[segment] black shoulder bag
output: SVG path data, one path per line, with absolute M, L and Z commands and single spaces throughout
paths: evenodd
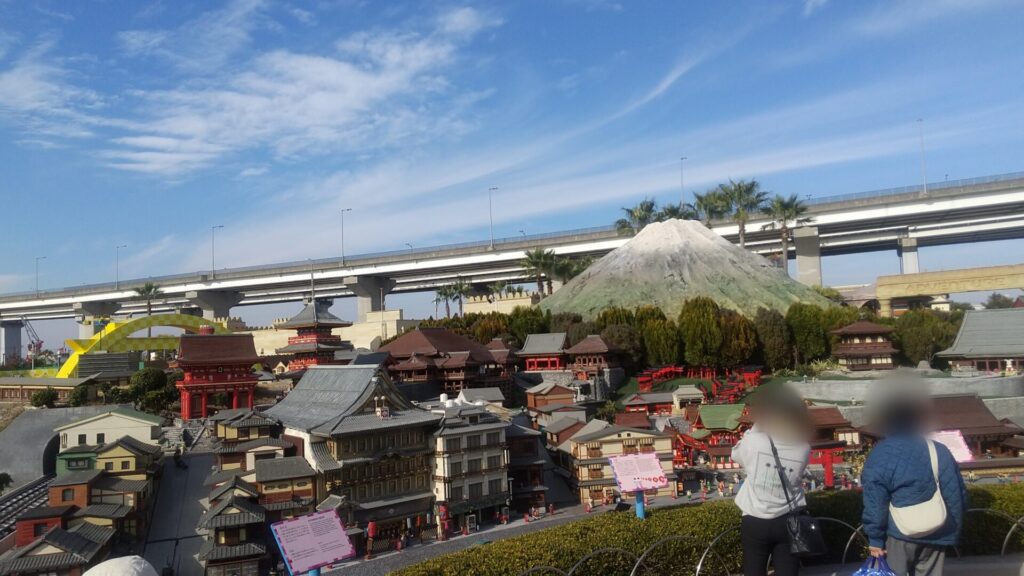
M 795 557 L 802 558 L 824 555 L 827 550 L 818 521 L 804 508 L 797 508 L 790 494 L 790 488 L 777 450 L 773 441 L 769 436 L 769 440 L 784 493 L 789 507 L 789 511 L 786 516 L 786 526 L 790 544 L 790 551 Z

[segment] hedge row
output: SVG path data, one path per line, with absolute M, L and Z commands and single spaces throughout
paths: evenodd
M 705 548 L 717 534 L 739 524 L 740 512 L 730 500 L 650 510 L 647 521 L 640 521 L 631 513 L 602 513 L 564 525 L 503 540 L 432 559 L 394 572 L 398 576 L 514 576 L 532 567 L 550 566 L 566 571 L 590 553 L 605 548 L 620 548 L 638 556 L 655 542 L 671 536 L 678 537 L 653 550 L 644 563 L 642 574 L 659 574 L 692 572 Z M 1012 521 L 988 513 L 970 513 L 960 547 L 962 554 L 997 554 Z M 859 493 L 851 491 L 811 493 L 808 506 L 814 515 L 835 518 L 853 526 L 860 525 L 861 501 Z M 1016 519 L 1024 516 L 1024 487 L 1016 485 L 970 487 L 970 508 L 989 508 L 1001 511 Z M 721 539 L 702 574 L 723 574 L 737 569 L 741 562 L 738 530 Z M 598 553 L 578 569 L 575 574 L 612 575 L 629 573 L 635 562 L 621 553 Z M 823 527 L 833 555 L 828 561 L 838 561 L 851 534 L 850 529 L 835 523 L 825 523 Z M 864 553 L 864 543 L 857 540 L 851 548 L 850 561 Z M 1024 533 L 1022 529 L 1011 546 L 1014 551 L 1024 548 Z

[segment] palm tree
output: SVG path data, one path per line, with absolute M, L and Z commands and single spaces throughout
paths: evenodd
M 435 311 L 434 318 L 436 319 L 439 315 L 439 305 L 442 301 L 446 301 L 446 297 L 441 293 L 443 292 L 442 287 L 435 290 L 435 295 L 433 301 L 435 305 Z
M 761 211 L 773 220 L 762 229 L 779 230 L 782 249 L 782 257 L 778 265 L 786 270 L 788 261 L 788 249 L 790 240 L 791 226 L 800 226 L 811 222 L 812 218 L 805 216 L 808 207 L 800 200 L 795 193 L 786 198 L 776 194 Z
M 436 301 L 443 301 L 445 306 L 446 314 L 446 318 L 451 318 L 450 302 L 454 297 L 453 285 L 443 285 L 436 289 Z
M 624 234 L 636 234 L 646 226 L 658 220 L 657 204 L 652 198 L 646 198 L 632 208 L 621 208 L 626 215 L 626 218 L 619 219 L 615 224 L 618 232 Z
M 486 286 L 489 295 L 495 297 L 500 297 L 505 291 L 508 287 L 507 281 L 497 281 Z
M 152 316 L 152 300 L 158 296 L 161 291 L 161 287 L 160 286 L 150 282 L 146 282 L 143 286 L 135 289 L 136 296 L 146 300 L 146 310 L 147 316 Z M 147 337 L 151 337 L 152 328 L 150 326 L 147 330 Z
M 458 278 L 456 282 L 451 285 L 452 295 L 452 299 L 458 301 L 459 305 L 459 316 L 464 316 L 464 299 L 473 294 L 473 289 L 472 285 L 466 282 L 462 278 Z
M 669 204 L 662 207 L 657 214 L 657 218 L 658 222 L 673 219 L 691 220 L 696 219 L 697 215 L 696 211 L 692 205 L 688 203 L 680 203 L 678 204 Z
M 695 199 L 694 208 L 698 218 L 709 228 L 711 227 L 711 221 L 722 218 L 728 211 L 720 191 L 715 188 L 703 194 L 694 194 Z
M 556 261 L 553 271 L 553 275 L 562 283 L 566 283 L 586 270 L 593 262 L 593 258 L 588 257 L 574 259 L 568 258 L 561 258 Z
M 538 292 L 540 296 L 544 296 L 544 275 L 551 269 L 556 257 L 554 250 L 547 250 L 543 248 L 537 248 L 525 252 L 525 257 L 521 264 L 525 271 L 536 279 Z
M 752 213 L 761 212 L 764 207 L 768 194 L 760 189 L 760 184 L 755 180 L 748 181 L 742 180 L 737 182 L 730 179 L 728 184 L 720 184 L 717 191 L 721 198 L 723 206 L 731 217 L 738 225 L 739 246 L 745 248 L 746 225 Z

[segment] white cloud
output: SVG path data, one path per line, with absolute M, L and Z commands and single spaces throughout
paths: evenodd
M 35 44 L 19 56 L 10 67 L 0 72 L 0 117 L 20 124 L 24 131 L 37 135 L 77 138 L 91 135 L 90 118 L 79 110 L 98 108 L 102 103 L 98 94 L 93 91 L 74 86 L 70 81 L 72 74 L 59 59 L 52 56 L 53 42 L 47 40 Z
M 266 166 L 257 166 L 255 167 L 250 167 L 246 168 L 239 172 L 238 177 L 240 178 L 244 178 L 260 176 L 266 174 L 270 169 Z
M 337 55 L 304 54 L 281 50 L 258 55 L 237 73 L 225 75 L 220 82 L 138 94 L 143 119 L 130 135 L 113 141 L 116 146 L 101 153 L 116 169 L 163 174 L 181 174 L 207 166 L 228 153 L 267 147 L 281 160 L 342 150 L 368 152 L 401 144 L 422 142 L 434 136 L 455 138 L 473 125 L 462 113 L 478 101 L 454 90 L 443 73 L 456 61 L 458 49 L 469 39 L 468 35 L 494 25 L 495 21 L 464 7 L 439 16 L 436 29 L 358 32 L 337 42 Z
M 1012 3 L 1005 0 L 930 0 L 922 2 L 915 0 L 894 0 L 880 3 L 877 7 L 854 24 L 854 29 L 861 33 L 872 35 L 896 34 L 910 28 L 940 19 L 983 11 L 998 6 Z
M 48 8 L 34 2 L 33 7 L 35 11 L 45 16 L 65 22 L 70 22 L 74 20 L 74 16 L 68 13 Z
M 803 7 L 802 12 L 804 17 L 808 17 L 825 6 L 829 0 L 803 0 Z
M 207 12 L 174 30 L 129 30 L 119 33 L 118 38 L 124 51 L 131 56 L 157 56 L 168 60 L 184 71 L 201 74 L 214 74 L 240 52 L 251 45 L 252 35 L 262 24 L 270 24 L 264 14 L 267 4 L 266 0 L 232 0 L 224 8 Z

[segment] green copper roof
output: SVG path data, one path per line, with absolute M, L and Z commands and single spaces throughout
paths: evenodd
M 735 430 L 739 425 L 739 420 L 746 405 L 742 404 L 721 404 L 719 405 L 701 405 L 699 415 L 703 427 L 709 430 Z

